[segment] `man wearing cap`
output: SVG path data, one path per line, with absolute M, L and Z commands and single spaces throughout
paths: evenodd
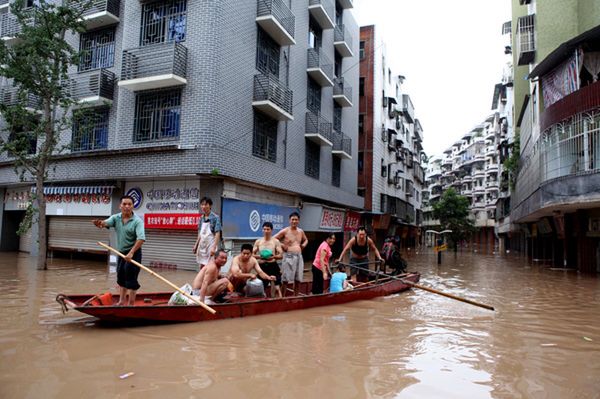
M 263 271 L 270 276 L 275 276 L 275 281 L 274 292 L 271 292 L 271 296 L 281 297 L 282 295 L 280 287 L 281 285 L 281 271 L 277 261 L 283 258 L 283 250 L 280 241 L 272 236 L 273 226 L 272 222 L 263 222 L 263 238 L 257 239 L 254 244 L 253 253 Z M 266 290 L 270 282 L 269 280 L 262 280 Z

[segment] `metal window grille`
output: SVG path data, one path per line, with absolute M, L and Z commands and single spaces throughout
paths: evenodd
M 359 46 L 359 59 L 361 60 L 365 58 L 365 41 L 360 41 Z
M 277 132 L 278 122 L 255 112 L 254 117 L 253 150 L 253 155 L 267 160 L 272 162 L 276 162 L 277 144 Z
M 320 146 L 315 143 L 310 141 L 306 141 L 305 166 L 305 174 L 310 177 L 317 179 L 319 179 L 320 167 Z
M 256 69 L 267 75 L 279 76 L 280 64 L 280 46 L 267 34 L 260 28 L 258 28 L 256 63 Z
M 181 89 L 162 91 L 138 94 L 136 98 L 135 120 L 134 131 L 134 142 L 141 142 L 178 139 L 180 131 L 181 107 Z
M 335 131 L 340 132 L 341 132 L 342 128 L 342 109 L 339 105 L 335 104 L 334 103 L 333 118 L 333 127 Z
M 142 11 L 142 16 L 140 42 L 141 46 L 159 43 L 170 42 L 181 42 L 185 40 L 186 36 L 187 8 L 187 0 L 169 0 L 167 1 L 161 1 L 144 4 Z
M 336 187 L 340 187 L 341 179 L 341 159 L 333 156 L 332 161 L 332 185 Z
M 109 68 L 114 66 L 115 50 L 115 27 L 82 34 L 80 40 L 80 50 L 81 54 L 80 59 L 79 72 L 102 68 Z
M 73 152 L 97 150 L 100 149 L 106 149 L 108 144 L 109 112 L 109 108 L 100 108 L 92 110 L 85 110 L 74 118 L 72 132 L 72 141 L 71 148 Z
M 518 18 L 517 31 L 517 47 L 520 53 L 535 51 L 535 15 L 533 14 Z
M 312 78 L 307 78 L 307 108 L 314 113 L 319 113 L 321 109 L 321 88 L 319 84 L 315 82 Z

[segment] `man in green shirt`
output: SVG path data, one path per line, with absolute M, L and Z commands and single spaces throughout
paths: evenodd
M 129 196 L 122 196 L 120 199 L 120 205 L 121 213 L 113 215 L 104 220 L 93 220 L 94 225 L 100 228 L 114 228 L 117 236 L 117 249 L 125 255 L 125 259 L 118 257 L 117 270 L 117 283 L 119 286 L 119 301 L 116 306 L 126 305 L 134 306 L 136 293 L 140 286 L 137 280 L 140 269 L 135 265 L 130 263 L 132 259 L 140 263 L 142 259 L 142 253 L 141 248 L 145 240 L 144 222 L 141 218 L 133 213 L 133 198 Z

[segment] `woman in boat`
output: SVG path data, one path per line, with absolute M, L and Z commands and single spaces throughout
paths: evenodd
M 324 281 L 329 278 L 329 261 L 332 254 L 331 246 L 335 243 L 336 238 L 334 233 L 330 233 L 327 237 L 321 244 L 318 249 L 312 265 L 312 273 L 313 277 L 312 284 L 312 294 L 322 294 Z
M 351 238 L 346 245 L 336 262 L 341 262 L 345 256 L 346 252 L 350 251 L 350 256 L 349 263 L 351 268 L 350 272 L 352 281 L 356 281 L 356 277 L 357 271 L 360 277 L 368 277 L 368 273 L 351 266 L 354 265 L 364 269 L 369 269 L 369 254 L 371 250 L 374 253 L 378 261 L 383 262 L 383 260 L 377 248 L 372 239 L 367 236 L 366 229 L 364 226 L 360 226 L 355 237 Z

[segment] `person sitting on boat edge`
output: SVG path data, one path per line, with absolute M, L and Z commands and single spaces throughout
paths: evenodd
M 329 292 L 334 293 L 343 291 L 348 290 L 354 288 L 347 282 L 347 275 L 345 270 L 345 266 L 342 264 L 338 264 L 336 273 L 335 271 L 332 276 L 330 281 L 330 285 Z
M 225 277 L 220 278 L 219 274 L 220 270 L 227 262 L 227 252 L 219 248 L 215 253 L 214 258 L 209 260 L 205 267 L 202 268 L 195 278 L 192 285 L 193 293 L 199 295 L 201 301 L 209 304 L 214 302 L 219 297 L 226 293 L 227 288 L 229 284 L 229 280 Z
M 232 259 L 232 264 L 228 274 L 229 279 L 233 285 L 235 291 L 242 293 L 246 296 L 251 297 L 265 297 L 265 291 L 263 281 L 275 281 L 277 277 L 267 275 L 261 268 L 257 260 L 252 255 L 253 246 L 247 243 L 242 245 L 241 249 L 241 253 Z

